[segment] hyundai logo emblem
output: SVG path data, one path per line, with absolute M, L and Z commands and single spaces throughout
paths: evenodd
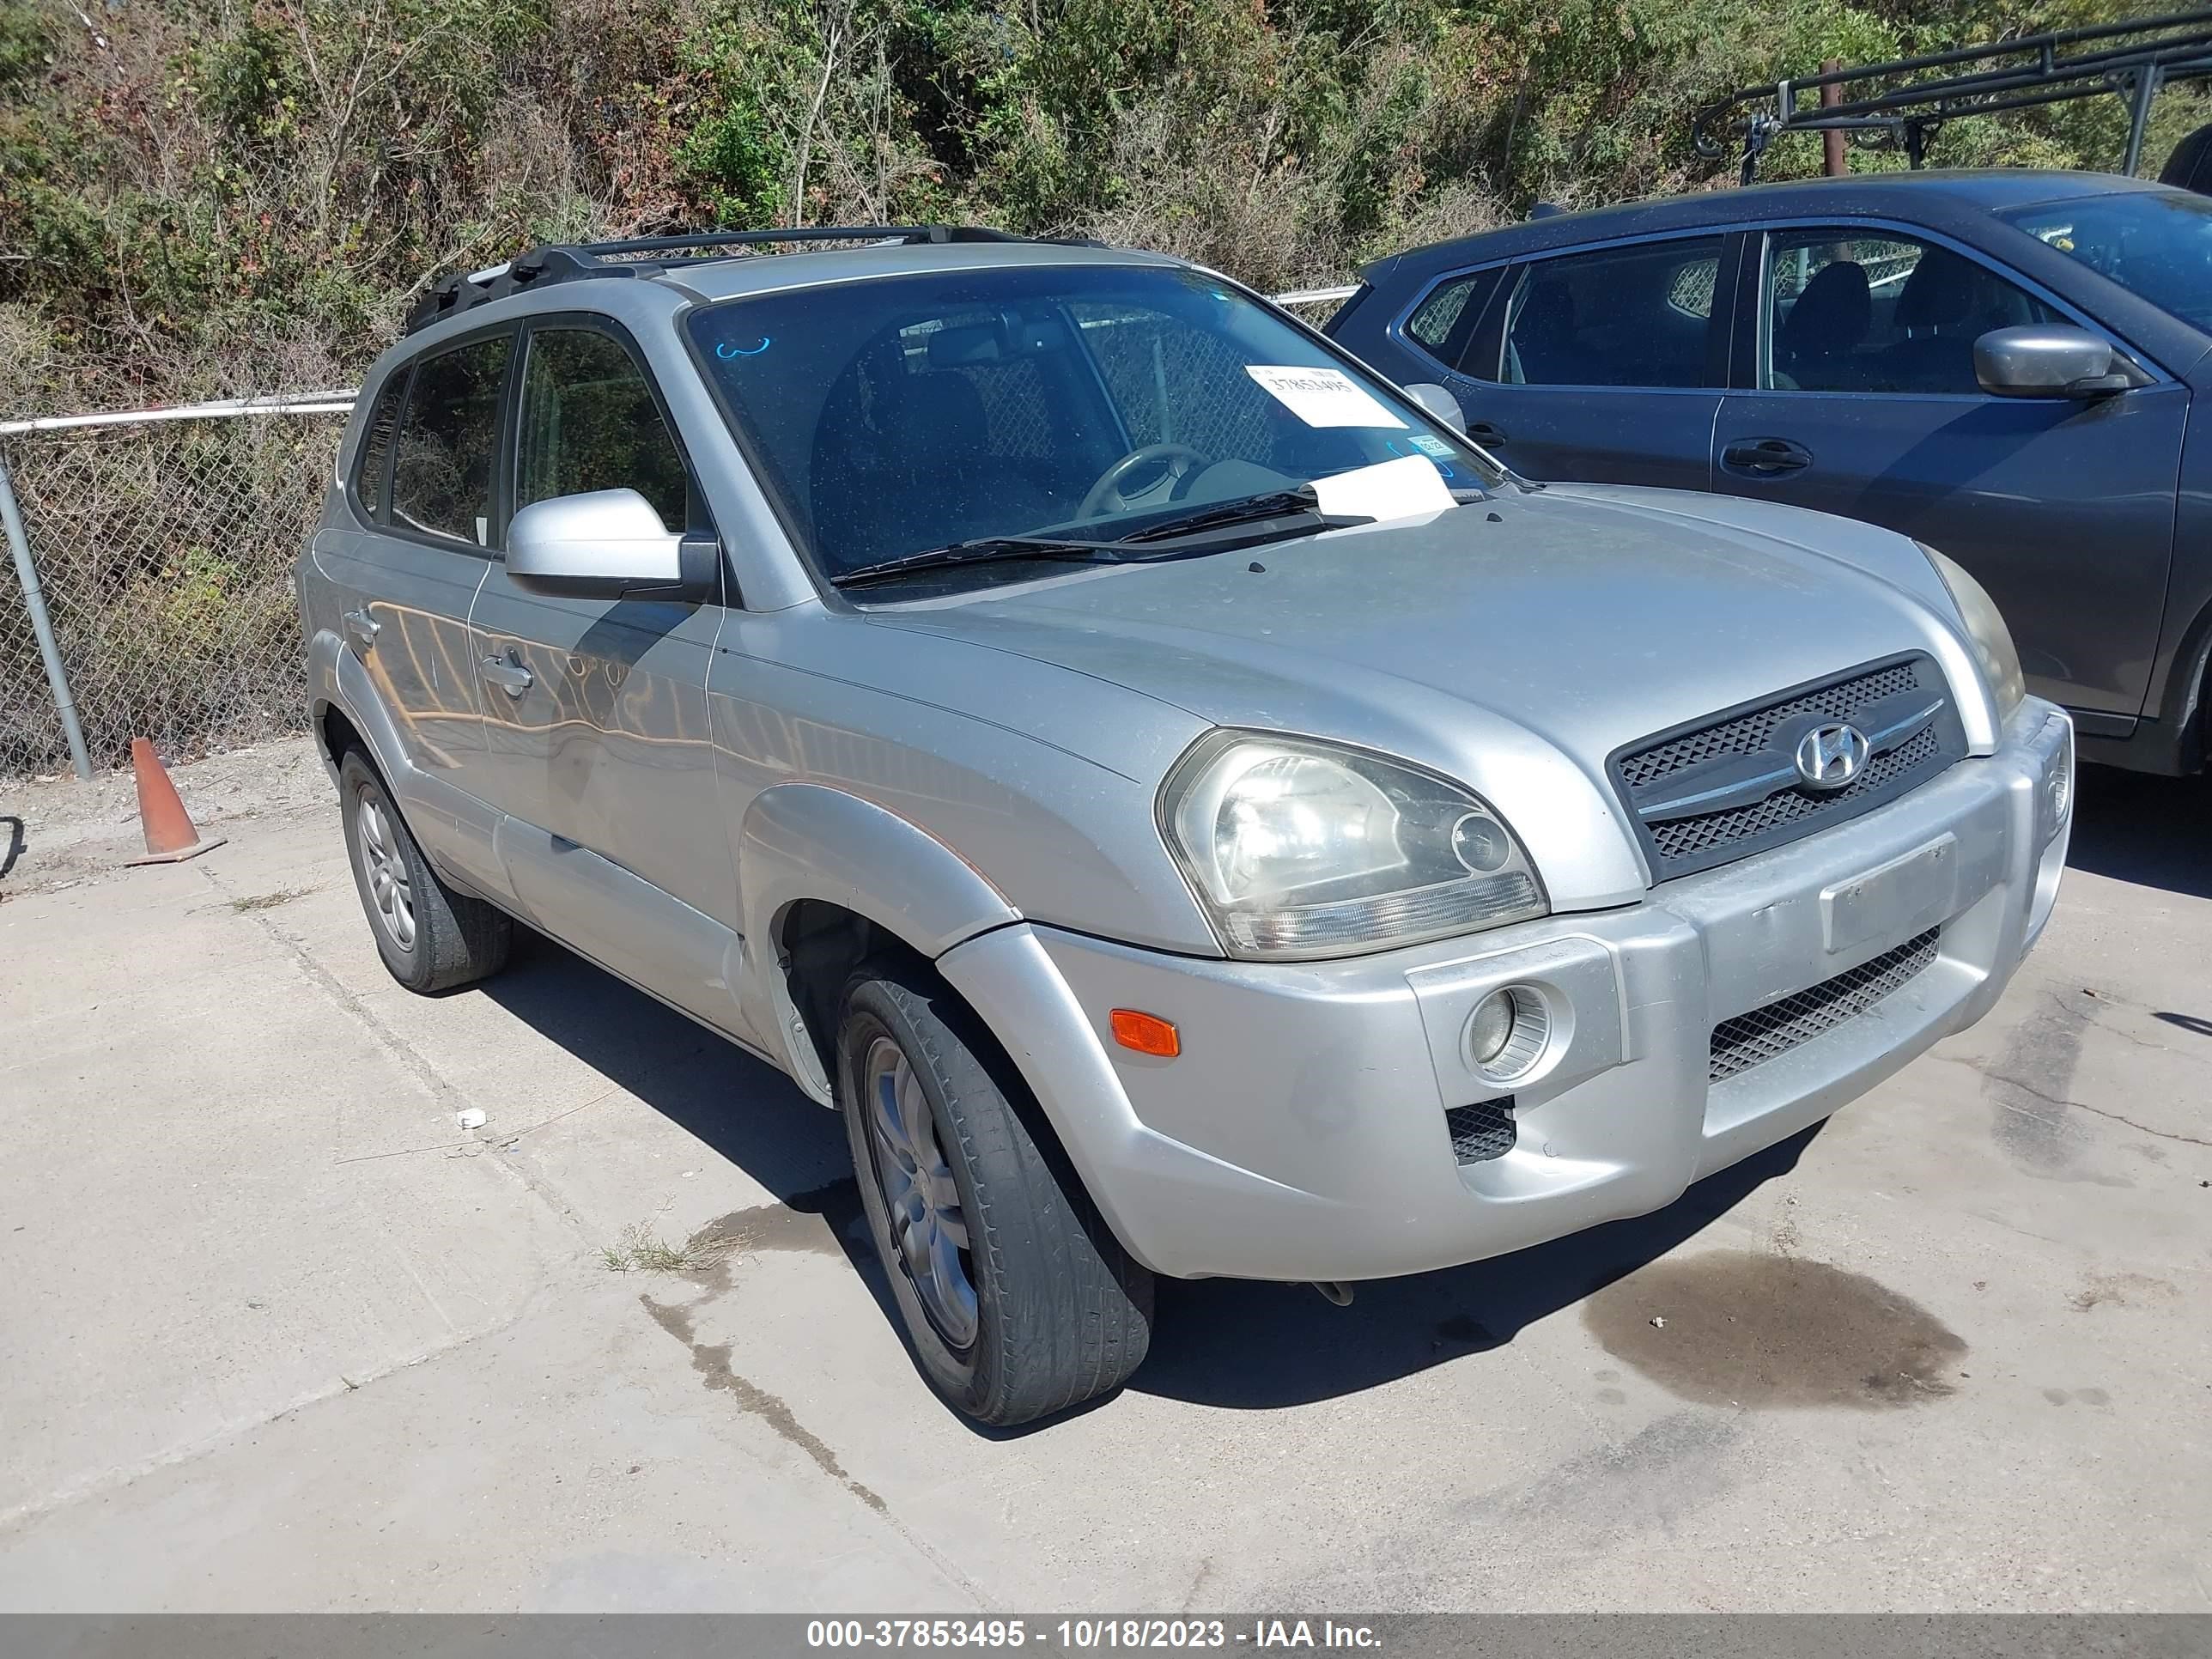
M 1863 773 L 1870 752 L 1868 738 L 1852 725 L 1838 723 L 1818 726 L 1805 734 L 1797 745 L 1795 755 L 1795 766 L 1805 787 L 1824 793 L 1842 788 L 1856 781 Z

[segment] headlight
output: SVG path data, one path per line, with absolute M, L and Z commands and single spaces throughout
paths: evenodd
M 2008 720 L 2025 697 L 2024 674 L 2009 631 L 1992 599 L 1978 582 L 1960 565 L 1925 544 L 1917 544 L 1930 560 L 1954 600 L 1985 680 L 1996 703 L 1999 722 Z
M 1300 739 L 1223 732 L 1201 742 L 1177 765 L 1162 788 L 1160 814 L 1166 836 L 1231 956 L 1248 957 L 1316 957 L 1351 954 L 1488 927 L 1546 914 L 1547 905 L 1533 866 L 1504 822 L 1473 793 L 1434 775 L 1360 752 Z

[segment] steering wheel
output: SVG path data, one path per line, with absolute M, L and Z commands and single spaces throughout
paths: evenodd
M 1163 494 L 1171 500 L 1174 489 L 1197 467 L 1210 464 L 1210 458 L 1185 444 L 1169 442 L 1146 445 L 1129 452 L 1108 467 L 1090 489 L 1079 508 L 1077 518 L 1095 518 L 1114 508 L 1126 509 L 1149 497 Z M 1161 478 L 1133 492 L 1122 487 L 1129 477 L 1154 464 L 1164 465 Z

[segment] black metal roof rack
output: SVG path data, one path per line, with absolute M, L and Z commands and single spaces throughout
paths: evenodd
M 1735 91 L 1700 111 L 1693 119 L 1693 139 L 1699 154 L 1715 158 L 1727 152 L 1718 134 L 1732 136 L 1741 146 L 1740 182 L 1752 183 L 1761 155 L 1775 137 L 1785 132 L 1816 131 L 1871 131 L 1903 142 L 1911 167 L 1921 166 L 1928 138 L 1948 120 L 2107 94 L 2129 98 L 2132 114 L 2123 171 L 2132 175 L 2138 167 L 2151 103 L 2165 82 L 2212 77 L 2212 8 L 2082 27 L 1793 78 Z M 1837 101 L 1817 101 L 1832 87 Z M 1845 88 L 1875 82 L 1850 97 Z
M 984 226 L 811 226 L 763 230 L 725 231 L 634 238 L 583 244 L 541 246 L 495 267 L 441 280 L 415 306 L 404 330 L 410 334 L 434 322 L 515 293 L 586 277 L 621 277 L 654 273 L 693 261 L 729 257 L 724 251 L 824 242 L 894 243 L 910 246 L 970 242 L 1019 242 L 1075 239 L 1032 239 Z

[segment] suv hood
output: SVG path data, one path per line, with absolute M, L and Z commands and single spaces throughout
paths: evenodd
M 1870 660 L 1918 648 L 1937 658 L 1956 689 L 1970 738 L 1988 729 L 1963 646 L 1937 612 L 1948 602 L 1927 559 L 1904 537 L 1826 515 L 1668 492 L 1554 486 L 1540 494 L 1467 505 L 1425 520 L 1356 527 L 1292 542 L 1152 565 L 1081 569 L 1030 586 L 871 611 L 871 621 L 1049 661 L 1136 690 L 1215 724 L 1297 732 L 1398 754 L 1462 780 L 1501 808 L 1540 856 L 1547 832 L 1588 837 L 1607 821 L 1632 842 L 1603 769 L 1609 754 L 1641 738 Z M 1562 759 L 1588 787 L 1562 791 Z

